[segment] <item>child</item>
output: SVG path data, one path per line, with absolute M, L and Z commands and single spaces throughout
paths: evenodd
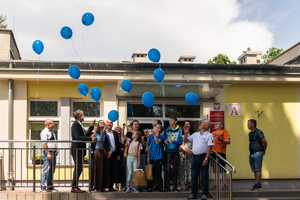
M 152 166 L 153 175 L 156 176 L 157 183 L 157 187 L 161 193 L 167 191 L 163 189 L 163 181 L 161 175 L 162 171 L 163 155 L 163 149 L 164 137 L 160 135 L 162 131 L 163 133 L 164 128 L 162 125 L 158 124 L 157 125 L 153 127 L 153 137 L 151 137 L 148 144 L 149 146 L 147 162 L 153 165 Z M 152 193 L 153 189 L 153 179 L 152 181 L 148 181 L 148 187 L 147 191 Z
M 130 184 L 131 176 L 132 176 L 135 169 L 140 168 L 140 157 L 141 151 L 143 148 L 141 142 L 141 133 L 139 132 L 134 132 L 132 135 L 132 140 L 128 139 L 126 144 L 128 147 L 127 165 L 128 173 L 127 179 L 128 183 L 128 188 L 127 186 L 126 192 L 129 193 L 130 191 Z M 133 185 L 132 191 L 135 193 L 136 193 L 140 192 L 137 190 L 133 181 L 132 183 Z
M 177 186 L 178 167 L 179 161 L 179 148 L 182 144 L 183 139 L 182 136 L 182 132 L 178 125 L 176 124 L 177 122 L 177 118 L 175 117 L 170 117 L 169 120 L 169 127 L 165 130 L 164 131 L 164 136 L 166 148 L 165 150 L 166 152 L 166 165 L 167 169 L 166 178 L 166 189 L 169 193 L 170 191 L 170 185 L 171 171 L 172 159 L 173 161 L 173 176 L 172 181 L 174 186 L 173 191 L 175 192 L 179 192 L 179 191 L 176 186 Z

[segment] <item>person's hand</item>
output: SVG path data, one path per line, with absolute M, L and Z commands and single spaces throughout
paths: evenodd
M 168 139 L 166 139 L 165 142 L 166 145 L 168 145 Z
M 58 154 L 58 150 L 56 150 L 55 154 L 56 158 Z
M 192 156 L 192 152 L 191 151 L 187 151 L 189 152 L 186 152 L 187 158 L 188 158 Z
M 174 142 L 174 140 L 172 139 L 170 139 L 170 143 L 173 144 Z
M 149 164 L 150 163 L 150 159 L 148 157 L 147 159 L 147 163 Z
M 143 139 L 141 140 L 144 140 L 145 136 L 140 137 Z
M 120 160 L 120 156 L 117 156 L 117 160 Z
M 219 136 L 217 136 L 217 139 L 220 141 L 222 141 L 222 138 Z
M 112 151 L 109 151 L 108 154 L 107 158 L 110 159 L 112 155 Z
M 47 160 L 51 160 L 51 155 L 49 151 L 47 155 Z
M 208 163 L 208 161 L 207 160 L 203 160 L 202 166 L 206 166 Z
M 138 163 L 137 165 L 137 169 L 140 169 L 140 164 Z
M 92 137 L 92 141 L 95 142 L 97 141 L 97 138 L 96 137 Z
M 96 121 L 95 119 L 94 119 L 91 124 L 91 126 L 94 126 Z
M 95 133 L 94 132 L 91 136 L 91 137 L 95 137 Z
M 184 126 L 183 129 L 184 133 L 187 133 L 189 131 L 189 127 L 188 126 Z
M 125 148 L 120 148 L 121 151 L 125 150 L 123 149 Z
M 126 123 L 123 123 L 123 130 L 126 126 Z

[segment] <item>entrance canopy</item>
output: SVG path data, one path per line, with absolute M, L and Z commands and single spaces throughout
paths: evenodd
M 212 100 L 226 89 L 231 84 L 222 84 L 200 83 L 189 83 L 183 82 L 185 83 L 176 82 L 178 83 L 170 82 L 159 83 L 157 82 L 132 82 L 132 89 L 129 93 L 122 90 L 120 86 L 121 82 L 119 82 L 119 89 L 117 93 L 117 99 L 125 99 L 130 98 L 134 99 L 141 98 L 145 92 L 151 92 L 154 96 L 157 99 L 161 98 L 165 99 L 184 98 L 187 93 L 192 92 L 196 94 L 199 98 L 199 100 L 205 101 L 206 100 Z

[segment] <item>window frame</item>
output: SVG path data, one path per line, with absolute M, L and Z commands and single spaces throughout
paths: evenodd
M 100 106 L 99 104 L 100 109 L 99 114 L 101 116 L 95 117 L 97 116 L 91 117 L 89 117 L 85 115 L 84 122 L 87 123 L 91 123 L 96 117 L 98 121 L 99 120 L 103 120 L 103 100 L 99 100 L 99 101 Z M 71 126 L 72 124 L 75 120 L 73 116 L 73 102 L 84 102 L 85 104 L 86 100 L 87 99 L 71 99 L 70 106 L 70 108 Z

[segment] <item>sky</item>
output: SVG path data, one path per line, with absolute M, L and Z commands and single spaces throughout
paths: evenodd
M 176 63 L 181 55 L 197 56 L 195 62 L 200 63 L 206 63 L 210 59 L 220 53 L 228 55 L 229 59 L 237 61 L 237 57 L 249 47 L 253 50 L 265 52 L 271 47 L 287 49 L 300 41 L 299 36 L 300 26 L 297 26 L 297 20 L 300 16 L 298 9 L 300 5 L 300 1 L 288 0 L 200 0 L 80 0 L 53 0 L 49 1 L 33 0 L 0 0 L 0 14 L 7 16 L 8 29 L 13 30 L 20 53 L 23 60 L 82 61 L 112 62 L 131 61 L 132 52 L 147 52 L 152 48 L 158 49 L 161 54 L 161 62 Z M 93 13 L 95 20 L 91 26 L 84 26 L 81 21 L 82 15 L 87 12 Z M 41 40 L 45 47 L 40 57 L 32 49 L 32 45 L 35 40 Z M 61 37 L 60 31 L 63 26 L 69 26 L 73 32 L 72 39 L 66 40 Z

